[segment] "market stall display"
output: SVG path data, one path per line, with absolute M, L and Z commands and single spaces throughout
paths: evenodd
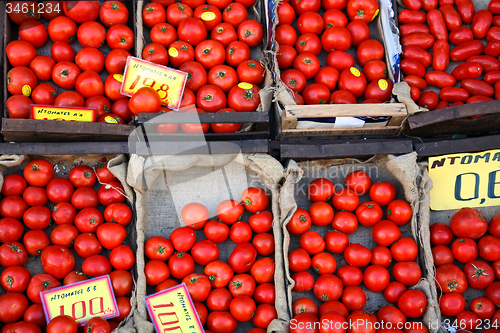
M 139 2 L 137 15 L 141 17 L 137 22 L 138 39 L 137 43 L 138 53 L 142 59 L 189 73 L 184 91 L 180 111 L 201 113 L 200 118 L 201 125 L 197 125 L 197 132 L 204 133 L 207 140 L 255 139 L 268 137 L 269 113 L 272 95 L 272 80 L 264 53 L 268 35 L 266 19 L 264 12 L 265 1 L 188 1 L 181 3 L 170 1 L 160 3 L 144 1 Z M 163 136 L 170 138 L 177 137 L 181 140 L 193 131 L 192 127 L 181 123 L 182 116 L 170 115 L 159 120 L 155 113 L 140 113 L 138 121 L 151 129 L 151 134 L 159 138 Z M 209 116 L 202 113 L 215 113 Z M 161 110 L 169 112 L 165 107 Z
M 395 72 L 392 50 L 388 50 L 387 45 L 395 39 L 390 32 L 389 21 L 385 5 L 379 9 L 379 1 L 296 1 L 271 1 L 269 5 L 274 14 L 273 55 L 273 68 L 277 89 L 276 98 L 278 102 L 276 106 L 279 139 L 303 139 L 309 137 L 327 137 L 331 138 L 346 137 L 354 138 L 363 137 L 389 137 L 397 135 L 407 114 L 405 105 L 392 99 L 392 94 L 402 95 L 402 90 L 393 90 L 393 85 L 399 81 L 399 73 Z
M 133 2 L 92 1 L 56 2 L 39 3 L 34 1 L 11 1 L 6 4 L 3 20 L 5 24 L 4 37 L 4 77 L 6 81 L 4 92 L 6 98 L 2 128 L 3 136 L 9 140 L 19 142 L 53 141 L 70 136 L 74 141 L 125 141 L 134 127 L 131 123 L 133 115 L 128 108 L 128 97 L 120 94 L 120 82 L 127 57 L 134 54 L 135 33 L 133 23 L 135 19 Z M 41 105 L 40 110 L 33 114 L 31 104 Z M 70 108 L 62 110 L 50 110 L 50 106 Z M 68 120 L 59 123 L 47 119 Z M 82 110 L 77 108 L 92 108 L 96 111 Z
M 417 245 L 420 241 L 417 217 L 419 201 L 420 171 L 416 163 L 416 153 L 396 157 L 379 156 L 362 163 L 354 159 L 289 162 L 285 183 L 281 189 L 281 215 L 284 233 L 284 248 L 289 250 L 285 262 L 288 285 L 288 302 L 297 322 L 323 322 L 324 318 L 338 323 L 362 321 L 362 329 L 372 330 L 368 326 L 383 320 L 400 326 L 391 328 L 411 330 L 411 324 L 418 331 L 437 331 L 436 303 L 432 297 L 430 282 L 420 267 L 424 262 Z M 339 312 L 341 316 L 328 314 L 329 310 Z M 324 332 L 335 329 L 326 325 Z M 416 327 L 423 321 L 427 327 Z M 306 317 L 301 311 L 313 314 Z
M 133 224 L 134 217 L 130 205 L 134 194 L 124 181 L 126 166 L 125 156 L 69 155 L 64 157 L 3 155 L 1 159 L 2 184 L 1 219 L 1 236 L 0 263 L 2 270 L 0 277 L 2 305 L 0 320 L 7 331 L 19 321 L 31 323 L 44 329 L 47 324 L 41 299 L 40 292 L 101 276 L 109 275 L 120 315 L 109 320 L 111 328 L 130 327 L 129 315 L 135 307 L 133 275 L 135 262 L 135 231 Z M 107 158 L 111 158 L 110 165 L 123 172 L 117 173 L 118 180 L 106 166 Z M 102 311 L 97 308 L 93 311 L 102 315 Z

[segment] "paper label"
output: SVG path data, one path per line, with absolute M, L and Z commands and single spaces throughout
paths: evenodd
M 104 119 L 104 120 L 106 123 L 117 124 L 118 122 L 114 117 L 110 116 L 106 116 Z
M 132 96 L 136 91 L 143 87 L 150 87 L 156 90 L 159 95 L 163 105 L 173 110 L 178 110 L 180 106 L 187 78 L 187 73 L 177 70 L 132 57 L 128 57 L 127 60 L 123 82 L 121 88 L 121 94 L 128 96 Z
M 123 75 L 121 74 L 114 74 L 113 77 L 116 81 L 121 82 L 123 82 Z
M 495 206 L 500 205 L 500 150 L 491 150 L 486 152 L 455 154 L 429 158 L 429 175 L 433 182 L 433 187 L 430 193 L 431 197 L 431 209 L 436 210 L 441 210 L 458 209 L 464 207 L 478 207 Z
M 379 9 L 377 9 L 374 15 L 371 20 L 372 22 L 374 20 L 379 13 Z
M 384 91 L 387 90 L 388 86 L 388 82 L 384 79 L 380 79 L 378 82 L 378 85 L 380 89 Z
M 361 75 L 360 71 L 356 68 L 355 67 L 351 67 L 350 70 L 350 71 L 354 76 L 359 77 Z
M 212 21 L 216 17 L 215 13 L 211 12 L 205 12 L 201 14 L 201 16 L 202 20 L 207 21 Z
M 249 90 L 247 89 L 252 89 L 253 87 L 253 85 L 249 83 L 242 82 L 238 84 L 238 88 L 239 87 L 242 89 Z
M 32 119 L 47 120 L 71 121 L 88 122 L 95 122 L 96 111 L 95 108 L 67 107 L 62 107 L 46 105 L 39 105 L 31 104 Z
M 67 315 L 71 316 L 82 326 L 93 317 L 99 316 L 105 319 L 113 318 L 119 316 L 119 310 L 114 295 L 109 275 L 96 278 L 57 288 L 40 292 L 42 304 L 47 322 L 59 315 Z
M 180 54 L 179 53 L 177 49 L 173 47 L 169 49 L 169 54 L 170 56 L 175 58 L 176 57 Z
M 181 284 L 144 298 L 150 317 L 155 327 L 157 333 L 169 332 L 200 333 L 204 333 L 204 330 L 190 296 L 185 283 Z
M 31 91 L 32 91 L 30 86 L 28 85 L 24 85 L 22 88 L 22 94 L 27 97 L 30 97 L 31 95 Z

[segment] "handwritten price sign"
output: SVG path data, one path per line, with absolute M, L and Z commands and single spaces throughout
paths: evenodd
M 169 68 L 132 57 L 128 57 L 127 61 L 121 89 L 121 94 L 131 96 L 138 90 L 143 87 L 150 87 L 156 90 L 160 97 L 163 105 L 173 110 L 178 110 L 180 106 L 188 74 L 184 72 Z
M 154 324 L 157 333 L 169 332 L 176 333 L 205 333 L 195 308 L 188 292 L 186 285 L 183 283 L 179 285 L 144 298 L 150 316 Z
M 46 105 L 31 105 L 32 118 L 34 119 L 51 120 L 70 121 L 91 122 L 95 122 L 96 118 L 96 112 L 95 108 L 88 108 L 66 107 L 62 107 Z
M 464 207 L 476 207 L 495 206 L 500 205 L 500 150 L 490 150 L 485 152 L 470 154 L 455 154 L 429 158 L 429 174 L 433 182 L 433 188 L 430 193 L 431 195 L 431 209 L 436 210 L 443 210 L 456 209 Z
M 114 295 L 109 275 L 104 276 L 41 292 L 40 294 L 47 322 L 59 315 L 68 315 L 73 317 L 79 325 L 83 325 L 93 317 L 99 316 L 105 319 L 113 318 L 119 316 L 119 312 Z

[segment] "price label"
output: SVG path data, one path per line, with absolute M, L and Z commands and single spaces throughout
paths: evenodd
M 144 298 L 150 317 L 155 327 L 157 333 L 169 332 L 178 333 L 186 332 L 193 333 L 205 333 L 198 316 L 197 312 L 191 299 L 185 283 L 181 284 Z
M 176 111 L 179 109 L 188 75 L 187 73 L 132 57 L 128 57 L 123 78 L 121 89 L 121 94 L 131 96 L 138 90 L 143 87 L 150 87 L 156 90 L 160 97 L 162 105 Z
M 491 150 L 486 152 L 467 154 L 469 153 L 447 155 L 429 158 L 429 175 L 433 182 L 433 187 L 430 193 L 431 197 L 431 209 L 436 210 L 441 210 L 458 209 L 464 207 L 476 207 L 495 206 L 500 205 L 500 150 Z
M 95 122 L 96 118 L 96 112 L 95 108 L 66 107 L 62 107 L 46 105 L 31 105 L 31 113 L 33 119 L 46 120 L 72 121 L 87 122 Z
M 105 319 L 113 318 L 119 316 L 119 310 L 114 295 L 109 275 L 100 277 L 45 291 L 40 292 L 42 304 L 47 322 L 59 315 L 67 315 L 71 316 L 82 326 L 93 317 L 99 316 Z

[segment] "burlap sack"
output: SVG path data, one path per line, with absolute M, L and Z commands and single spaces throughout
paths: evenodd
M 241 194 L 237 187 L 257 186 L 265 189 L 270 195 L 272 201 L 273 229 L 276 246 L 274 257 L 276 262 L 274 282 L 276 290 L 276 310 L 279 318 L 269 325 L 268 332 L 285 332 L 288 325 L 289 315 L 287 308 L 283 267 L 282 234 L 279 217 L 279 183 L 283 176 L 283 169 L 279 162 L 268 155 L 260 154 L 231 155 L 225 154 L 217 155 L 188 155 L 144 157 L 132 154 L 128 168 L 127 181 L 134 189 L 136 194 L 137 234 L 138 249 L 137 254 L 137 299 L 136 326 L 139 332 L 154 332 L 154 327 L 147 319 L 147 310 L 143 299 L 146 295 L 154 293 L 154 288 L 147 286 L 144 271 L 145 262 L 144 251 L 144 241 L 153 235 L 169 236 L 172 231 L 183 225 L 179 213 L 182 206 L 189 202 L 201 202 L 208 208 L 211 216 L 215 216 L 215 210 L 219 202 L 230 198 L 230 193 L 237 193 L 237 200 Z M 235 244 L 229 241 L 219 244 L 220 260 L 227 260 Z M 226 181 L 214 182 L 210 175 L 224 172 Z M 239 323 L 237 332 L 245 332 L 251 327 L 251 323 Z M 204 269 L 197 264 L 195 272 L 202 273 Z M 197 233 L 197 239 L 204 239 L 203 234 Z M 241 220 L 247 221 L 246 211 Z M 245 183 L 241 176 L 248 178 Z
M 421 244 L 423 248 L 426 269 L 428 278 L 431 283 L 431 289 L 432 295 L 437 305 L 436 309 L 437 315 L 437 321 L 442 333 L 445 329 L 441 328 L 441 323 L 447 324 L 453 324 L 455 317 L 442 317 L 440 312 L 438 300 L 442 294 L 441 290 L 431 281 L 434 279 L 436 267 L 435 267 L 431 248 L 429 227 L 434 223 L 441 222 L 449 225 L 451 218 L 457 209 L 452 210 L 436 211 L 430 209 L 430 193 L 433 185 L 428 173 L 428 163 L 424 162 L 420 164 L 422 176 L 422 180 L 420 188 L 420 197 L 419 224 Z M 463 295 L 468 305 L 475 297 L 485 297 L 485 290 L 480 290 L 467 287 L 467 291 Z M 477 208 L 485 217 L 489 222 L 494 215 L 500 213 L 500 206 L 493 206 L 491 207 L 485 207 Z M 478 329 L 487 328 L 487 323 L 483 321 Z M 465 265 L 457 261 L 453 263 L 462 269 Z
M 397 190 L 397 198 L 406 199 L 410 204 L 413 210 L 411 222 L 401 227 L 402 237 L 411 237 L 420 242 L 418 229 L 419 195 L 419 187 L 422 181 L 421 172 L 416 162 L 416 153 L 410 153 L 399 157 L 391 156 L 376 156 L 364 163 L 354 159 L 326 160 L 309 161 L 297 163 L 292 160 L 287 163 L 285 174 L 285 182 L 280 191 L 281 217 L 283 226 L 284 240 L 283 248 L 285 265 L 285 272 L 288 284 L 287 289 L 289 309 L 295 299 L 306 297 L 312 299 L 319 305 L 321 304 L 311 291 L 302 293 L 292 292 L 294 282 L 290 275 L 287 253 L 291 250 L 299 247 L 298 243 L 299 237 L 288 233 L 286 227 L 297 207 L 308 209 L 311 203 L 307 196 L 307 186 L 314 178 L 326 178 L 332 181 L 339 189 L 344 183 L 345 177 L 351 172 L 357 170 L 363 170 L 370 174 L 373 182 L 384 180 L 393 182 Z M 428 299 L 428 306 L 422 320 L 428 327 L 430 323 L 437 321 L 436 303 L 432 296 L 431 287 L 426 278 L 422 278 L 420 282 L 412 287 L 420 290 L 425 293 Z M 377 245 L 372 238 L 370 228 L 359 225 L 358 230 L 349 236 L 350 242 L 362 244 L 370 249 Z M 362 286 L 367 296 L 367 303 L 363 309 L 374 312 L 388 304 L 382 293 L 374 293 Z M 314 225 L 310 228 L 324 236 L 332 227 L 318 227 Z M 337 268 L 346 264 L 343 256 L 334 254 L 337 261 Z M 360 197 L 361 202 L 370 200 L 366 194 Z
M 61 155 L 57 156 L 49 155 L 0 155 L 0 188 L 2 187 L 4 176 L 14 173 L 18 174 L 22 174 L 24 168 L 30 160 L 38 158 L 43 158 L 49 161 L 54 167 L 55 172 L 54 177 L 63 177 L 67 178 L 70 171 L 73 167 L 84 164 L 94 168 L 96 168 L 100 162 L 99 160 L 105 157 L 109 160 L 110 171 L 117 177 L 124 188 L 125 193 L 129 200 L 128 204 L 133 207 L 133 191 L 125 182 L 127 166 L 127 159 L 125 155 Z M 32 276 L 44 273 L 42 267 L 40 259 L 32 256 L 30 256 L 24 266 L 29 270 Z M 118 325 L 120 326 L 113 332 L 120 333 L 136 333 L 131 317 L 133 312 L 132 310 L 130 315 Z M 127 238 L 124 243 L 135 249 L 135 230 L 133 223 L 126 227 L 127 231 Z M 75 270 L 81 270 L 83 259 L 79 257 L 73 249 L 71 249 L 76 261 Z M 130 297 L 132 309 L 136 307 L 135 287 Z M 50 232 L 58 225 L 52 224 L 45 230 L 50 236 Z M 104 250 L 103 255 L 109 255 L 110 250 Z M 94 189 L 98 189 L 100 185 L 97 181 Z M 48 205 L 51 209 L 55 204 L 49 203 Z M 0 293 L 4 293 L 2 289 Z

